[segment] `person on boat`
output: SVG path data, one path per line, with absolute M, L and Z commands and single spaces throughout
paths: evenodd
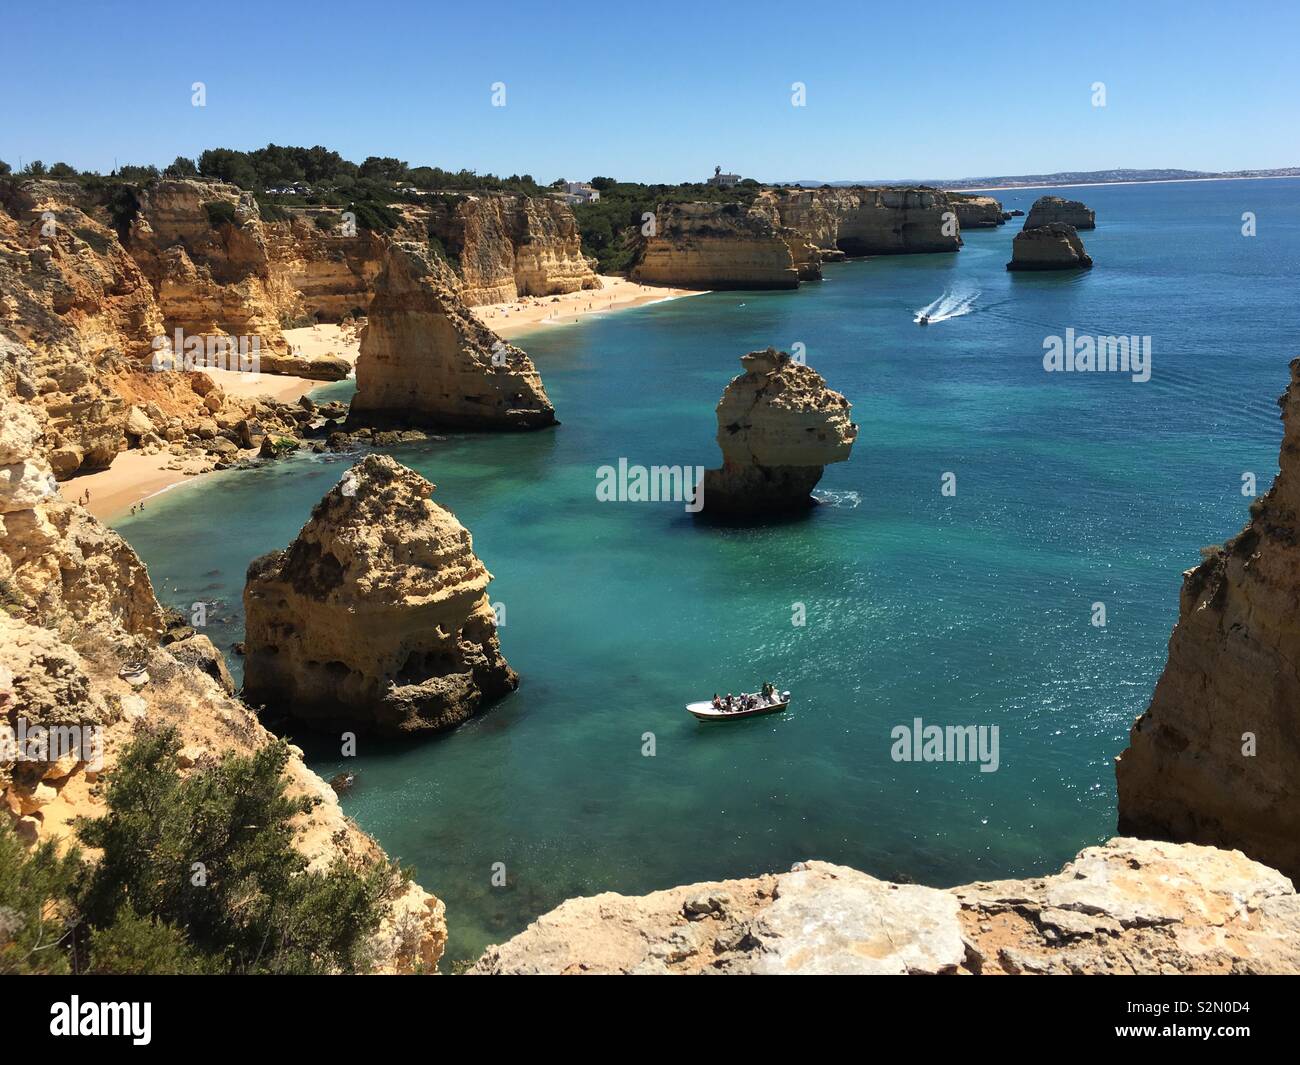
M 769 682 L 765 682 L 762 687 L 762 696 L 765 701 L 770 703 L 774 701 L 774 690 L 773 685 Z
M 733 708 L 733 695 L 729 692 L 726 698 L 724 707 L 725 711 L 730 712 Z
M 722 707 L 722 703 L 719 696 L 716 692 L 712 699 L 711 705 L 714 710 L 720 710 Z

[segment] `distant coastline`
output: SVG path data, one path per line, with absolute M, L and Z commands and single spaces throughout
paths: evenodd
M 1190 183 L 1295 179 L 1300 177 L 1300 173 L 1290 174 L 1239 176 L 1226 176 L 1183 178 L 1120 180 L 1112 181 L 1056 183 L 1047 184 L 955 187 L 944 191 L 963 192 L 982 192 L 1032 190 L 1058 188 L 1076 188 L 1127 185 Z

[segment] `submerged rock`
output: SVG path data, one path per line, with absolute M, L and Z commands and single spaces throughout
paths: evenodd
M 1148 708 L 1131 729 L 1130 744 L 1116 762 L 1120 831 L 1237 848 L 1293 877 L 1300 877 L 1300 684 L 1296 666 L 1300 656 L 1300 359 L 1291 362 L 1291 384 L 1280 400 L 1284 426 L 1279 473 L 1270 491 L 1252 503 L 1247 527 L 1184 575 L 1178 621 L 1169 642 L 1168 661 Z
M 887 882 L 847 867 L 816 861 L 800 863 L 787 873 L 672 888 L 636 898 L 610 893 L 568 900 L 503 945 L 490 947 L 469 972 L 476 975 L 545 974 L 843 974 L 1300 973 L 1300 902 L 1286 877 L 1234 851 L 1120 838 L 1084 850 L 1058 873 L 1040 878 L 971 884 L 946 890 Z
M 434 485 L 385 455 L 369 455 L 352 467 L 320 503 L 288 549 L 263 556 L 250 564 L 244 596 L 246 619 L 244 698 L 255 704 L 267 704 L 314 727 L 371 729 L 389 735 L 442 730 L 457 725 L 518 686 L 518 678 L 501 654 L 493 611 L 485 591 L 492 576 L 473 552 L 470 534 L 450 512 L 431 501 Z
M 1007 263 L 1007 271 L 1035 271 L 1089 268 L 1093 265 L 1091 257 L 1087 255 L 1082 242 L 1073 226 L 1062 223 L 1052 223 L 1032 228 L 1026 227 L 1013 240 L 1012 260 Z
M 466 429 L 536 429 L 556 424 L 555 414 L 534 364 L 524 351 L 505 342 L 476 318 L 455 292 L 456 279 L 449 269 L 419 244 L 398 241 L 388 247 L 363 335 L 356 370 L 357 389 L 349 411 L 349 428 L 400 425 Z
M 1036 200 L 1027 216 L 1024 228 L 1028 229 L 1055 223 L 1067 224 L 1078 230 L 1095 229 L 1095 212 L 1079 201 L 1068 200 L 1058 196 L 1046 195 Z
M 789 354 L 772 348 L 744 355 L 740 360 L 745 372 L 730 381 L 717 407 L 717 440 L 725 459 L 721 469 L 705 471 L 703 513 L 710 516 L 752 515 L 802 509 L 814 505 L 810 493 L 820 480 L 825 464 L 847 460 L 859 428 L 850 420 L 851 406 L 844 396 L 828 388 L 819 373 L 794 361 Z

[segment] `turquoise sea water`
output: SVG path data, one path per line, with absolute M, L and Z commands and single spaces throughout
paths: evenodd
M 1003 270 L 1019 219 L 998 230 L 969 232 L 960 255 L 882 258 L 827 267 L 826 280 L 791 293 L 714 293 L 538 330 L 520 341 L 538 363 L 563 425 L 552 433 L 455 437 L 392 452 L 438 485 L 436 497 L 469 527 L 507 613 L 501 643 L 524 682 L 516 694 L 449 736 L 410 744 L 365 743 L 355 760 L 300 734 L 319 772 L 358 771 L 344 808 L 447 902 L 453 959 L 474 955 L 569 896 L 612 890 L 630 893 L 775 869 L 815 856 L 888 877 L 941 885 L 1048 870 L 1115 829 L 1113 763 L 1162 666 L 1183 570 L 1246 521 L 1243 471 L 1271 484 L 1280 434 L 1276 402 L 1295 354 L 1300 244 L 1300 181 L 1282 180 L 1082 188 L 1072 192 L 1097 210 L 1099 229 L 1082 235 L 1097 265 L 1089 274 L 1013 275 Z M 850 398 L 861 431 L 850 462 L 828 467 L 819 492 L 828 502 L 806 517 L 752 530 L 697 526 L 678 504 L 597 503 L 596 467 L 608 463 L 716 465 L 714 405 L 747 350 L 798 343 L 832 387 Z M 245 567 L 254 556 L 287 543 L 351 458 L 300 457 L 166 493 L 118 526 L 147 561 L 161 597 L 179 606 L 218 599 L 210 631 L 224 648 L 243 636 L 239 605 Z M 1043 338 L 1065 332 L 1152 336 L 1153 379 L 1043 372 Z M 927 724 L 998 725 L 1001 765 L 894 763 L 889 730 L 919 717 Z M 787 714 L 726 725 L 696 725 L 683 703 L 770 680 L 796 693 Z M 944 291 L 977 296 L 971 313 L 920 329 L 912 317 Z M 1039 191 L 997 194 L 1026 210 Z M 1242 212 L 1256 212 L 1258 236 L 1242 236 Z M 956 496 L 940 495 L 942 473 L 956 473 Z M 1107 627 L 1090 625 L 1094 602 L 1106 604 Z M 491 886 L 496 862 L 505 863 L 507 886 Z M 793 603 L 805 604 L 807 625 L 792 625 Z

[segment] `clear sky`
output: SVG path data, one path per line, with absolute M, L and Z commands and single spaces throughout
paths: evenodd
M 1300 1 L 1110 0 L 964 3 L 830 0 L 552 3 L 548 0 L 334 3 L 52 0 L 7 5 L 0 82 L 0 157 L 15 167 L 34 158 L 108 172 L 116 162 L 164 164 L 207 147 L 254 148 L 266 144 L 325 145 L 356 161 L 374 153 L 452 169 L 576 179 L 602 175 L 647 182 L 698 179 L 717 165 L 760 180 L 944 178 L 1122 167 L 1220 170 L 1300 165 Z M 190 105 L 194 81 L 206 83 L 206 107 Z M 790 104 L 794 82 L 806 84 L 806 107 Z M 1106 84 L 1106 107 L 1092 106 L 1094 82 Z M 494 82 L 504 82 L 506 107 L 491 106 Z

